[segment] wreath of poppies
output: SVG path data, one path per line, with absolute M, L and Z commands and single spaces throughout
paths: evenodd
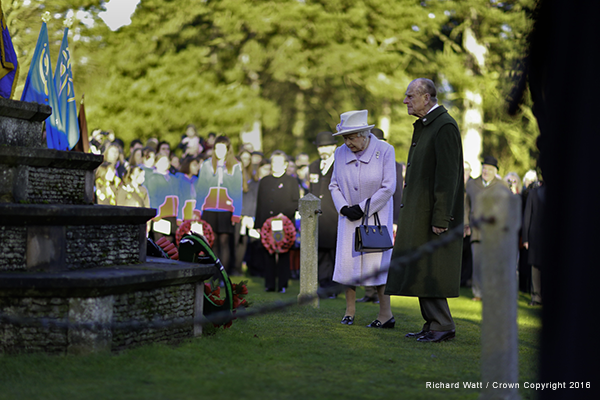
M 215 236 L 211 226 L 205 221 L 201 219 L 197 220 L 187 220 L 182 223 L 179 227 L 176 232 L 175 238 L 177 246 L 179 246 L 179 243 L 183 236 L 190 233 L 192 223 L 201 223 L 203 231 L 203 235 L 206 239 L 210 247 L 213 245 Z
M 287 252 L 294 244 L 296 237 L 296 230 L 293 222 L 286 216 L 282 214 L 280 214 L 266 220 L 261 229 L 261 242 L 270 254 Z M 281 219 L 283 223 L 283 235 L 282 240 L 276 241 L 272 233 L 271 222 L 275 219 Z

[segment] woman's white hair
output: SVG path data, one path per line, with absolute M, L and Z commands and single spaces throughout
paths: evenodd
M 367 129 L 357 132 L 357 136 L 364 137 L 368 137 L 371 132 L 371 129 Z

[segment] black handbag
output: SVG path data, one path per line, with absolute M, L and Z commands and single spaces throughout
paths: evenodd
M 370 201 L 370 197 L 366 203 L 365 210 L 361 225 L 355 228 L 355 251 L 360 252 L 382 252 L 391 249 L 393 245 L 387 226 L 381 225 L 378 213 L 374 213 L 374 225 L 368 225 L 368 217 Z

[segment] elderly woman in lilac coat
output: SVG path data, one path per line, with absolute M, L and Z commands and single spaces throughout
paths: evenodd
M 380 302 L 379 316 L 366 327 L 381 328 L 394 328 L 395 320 L 391 312 L 390 297 L 384 294 L 388 266 L 391 259 L 392 250 L 382 252 L 368 253 L 356 252 L 354 248 L 355 228 L 361 224 L 367 200 L 371 199 L 369 209 L 369 221 L 373 224 L 373 214 L 377 211 L 382 225 L 388 225 L 391 236 L 393 221 L 393 196 L 396 186 L 395 151 L 391 145 L 378 139 L 370 132 L 374 125 L 367 125 L 368 110 L 341 113 L 341 121 L 334 136 L 342 135 L 345 143 L 336 150 L 333 174 L 329 186 L 334 204 L 339 214 L 335 266 L 333 280 L 346 286 L 346 311 L 341 323 L 351 326 L 354 322 L 356 295 L 356 286 L 376 286 Z

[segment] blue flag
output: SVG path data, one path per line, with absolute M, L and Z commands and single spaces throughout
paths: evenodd
M 0 9 L 0 26 L 1 30 L 0 41 L 0 60 L 1 64 L 0 73 L 0 97 L 11 99 L 13 95 L 17 81 L 18 75 L 18 66 L 17 57 L 13 47 L 11 37 L 9 33 L 5 18 L 1 8 Z
M 77 113 L 77 106 L 74 91 L 70 53 L 68 43 L 68 28 L 65 28 L 62 42 L 55 71 L 54 80 L 58 97 L 58 102 L 60 109 L 60 114 L 62 122 L 68 142 L 69 149 L 72 149 L 77 143 L 80 136 Z
M 33 56 L 21 99 L 21 101 L 36 102 L 42 104 L 48 105 L 52 107 L 52 114 L 46 121 L 46 135 L 48 149 L 67 150 L 68 146 L 67 138 L 62 127 L 59 104 L 53 79 L 52 68 L 50 60 L 49 44 L 47 27 L 45 22 L 43 22 Z

